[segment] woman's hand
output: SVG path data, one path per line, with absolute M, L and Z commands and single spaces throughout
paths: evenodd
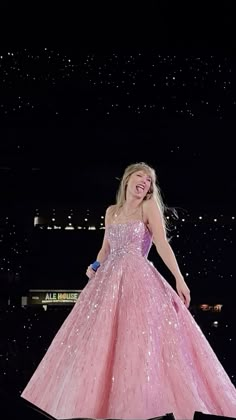
M 95 271 L 91 268 L 91 264 L 90 266 L 88 266 L 86 273 L 87 277 L 90 279 L 95 275 Z
M 183 276 L 176 278 L 176 287 L 178 294 L 185 305 L 188 308 L 190 304 L 190 291 L 187 285 L 184 280 Z

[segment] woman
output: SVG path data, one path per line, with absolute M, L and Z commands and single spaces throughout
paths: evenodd
M 104 240 L 95 262 L 88 267 L 87 274 L 90 280 L 82 292 L 78 301 L 58 332 L 45 355 L 24 391 L 22 396 L 56 418 L 86 417 L 95 418 L 145 419 L 164 415 L 172 412 L 176 419 L 191 419 L 195 411 L 226 416 L 236 417 L 236 390 L 202 332 L 189 312 L 190 292 L 180 271 L 174 254 L 167 237 L 167 222 L 164 215 L 165 207 L 163 203 L 154 170 L 144 162 L 127 166 L 120 184 L 116 205 L 111 206 L 106 210 Z M 153 242 L 158 253 L 175 277 L 177 293 L 146 258 Z

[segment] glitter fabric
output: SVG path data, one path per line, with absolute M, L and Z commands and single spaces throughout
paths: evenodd
M 195 411 L 226 416 L 236 417 L 236 390 L 196 322 L 175 291 L 148 260 L 147 256 L 152 242 L 150 234 L 143 222 L 139 220 L 120 224 L 112 224 L 106 228 L 106 235 L 110 243 L 111 251 L 107 260 L 101 266 L 82 292 L 77 302 L 54 338 L 47 352 L 21 395 L 31 402 L 56 418 L 86 417 L 97 418 L 146 419 L 172 412 L 176 419 L 191 419 Z

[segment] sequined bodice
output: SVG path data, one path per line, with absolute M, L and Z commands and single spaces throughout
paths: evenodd
M 135 220 L 125 223 L 114 223 L 109 225 L 106 229 L 106 236 L 109 242 L 110 246 L 110 253 L 113 255 L 128 253 L 136 254 L 138 255 L 147 256 L 151 246 L 152 242 L 151 235 L 144 223 L 140 220 Z

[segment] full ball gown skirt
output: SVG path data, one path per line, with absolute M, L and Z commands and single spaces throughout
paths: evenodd
M 172 412 L 176 419 L 192 419 L 195 411 L 232 417 L 236 417 L 236 390 L 198 325 L 175 291 L 147 258 L 152 243 L 150 234 L 142 221 L 131 221 L 123 224 L 112 224 L 107 227 L 105 234 L 110 243 L 111 250 L 108 258 L 82 291 L 78 300 L 56 335 L 21 396 L 56 418 L 76 418 L 80 417 L 126 419 L 146 419 Z

